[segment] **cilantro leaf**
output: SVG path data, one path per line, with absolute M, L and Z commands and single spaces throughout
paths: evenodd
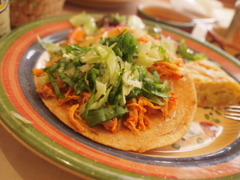
M 130 32 L 125 32 L 125 31 L 114 37 L 106 38 L 102 43 L 103 45 L 112 46 L 113 44 L 113 49 L 114 53 L 125 61 L 131 62 L 133 56 L 137 48 L 137 42 L 136 40 Z

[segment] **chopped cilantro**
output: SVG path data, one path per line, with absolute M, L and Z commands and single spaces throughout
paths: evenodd
M 114 37 L 106 38 L 102 43 L 103 45 L 112 46 L 113 44 L 113 50 L 117 56 L 118 56 L 124 60 L 125 61 L 131 62 L 133 56 L 137 48 L 137 42 L 136 40 L 130 32 L 123 32 L 118 35 Z

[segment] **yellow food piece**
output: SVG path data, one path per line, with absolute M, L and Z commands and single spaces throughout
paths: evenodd
M 198 102 L 198 106 L 205 107 L 212 107 L 214 106 L 219 107 L 223 107 L 227 105 L 233 104 L 238 105 L 236 104 L 240 104 L 240 84 L 236 81 L 215 63 L 208 60 L 198 60 L 200 61 L 189 62 L 191 63 L 186 63 L 186 66 L 190 74 L 190 75 L 194 81 L 196 87 Z

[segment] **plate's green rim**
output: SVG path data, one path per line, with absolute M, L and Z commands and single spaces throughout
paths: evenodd
M 54 142 L 50 139 L 38 131 L 30 125 L 12 116 L 11 111 L 17 111 L 12 105 L 4 91 L 3 87 L 1 82 L 0 87 L 0 94 L 1 92 L 0 101 L 0 122 L 13 136 L 30 149 L 34 152 L 47 160 L 76 175 L 90 178 L 105 179 L 158 179 L 163 180 L 167 178 L 160 178 L 149 176 L 139 174 L 122 170 L 104 165 L 79 155 L 69 150 Z M 39 26 L 58 21 L 66 20 L 72 15 L 63 15 L 65 16 L 60 16 L 48 18 L 36 21 L 17 28 L 7 35 L 0 39 L 0 63 L 8 48 L 10 47 L 13 42 L 23 34 L 32 29 Z M 188 34 L 173 28 L 163 25 L 161 25 L 162 28 L 180 35 L 195 41 L 204 45 L 218 53 L 222 55 L 239 67 L 240 67 L 240 64 L 237 59 L 219 49 L 214 47 L 210 43 L 201 42 L 189 36 Z M 229 176 L 214 178 L 211 180 L 227 180 L 230 178 L 236 180 L 240 178 L 240 173 Z M 152 22 L 147 22 L 153 25 L 156 25 L 156 23 Z

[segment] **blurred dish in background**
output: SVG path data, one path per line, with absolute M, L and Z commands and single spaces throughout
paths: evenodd
M 194 23 L 192 22 L 192 18 L 180 12 L 175 11 L 171 6 L 170 3 L 163 2 L 160 1 L 156 3 L 143 3 L 138 6 L 138 14 L 144 18 L 152 20 L 158 22 L 173 26 L 179 28 L 189 31 L 191 31 L 194 26 Z
M 198 17 L 213 17 L 215 13 L 215 10 L 220 8 L 222 7 L 222 3 L 220 1 L 216 0 L 169 0 L 172 8 L 177 11 L 182 12 L 191 16 L 192 15 L 194 15 Z
M 31 21 L 46 17 L 52 16 L 60 14 L 63 8 L 65 1 L 66 0 L 12 0 L 10 4 L 10 13 L 11 25 L 12 27 L 16 27 L 22 25 Z
M 196 13 L 194 14 L 187 13 L 186 10 L 182 11 L 174 7 L 172 3 L 164 1 L 157 1 L 159 2 L 151 3 L 143 3 L 138 6 L 138 14 L 144 18 L 145 18 L 158 22 L 173 26 L 189 32 L 191 32 L 194 26 L 198 23 L 212 23 L 216 22 L 216 18 L 207 17 Z
M 240 47 L 240 20 L 239 22 L 240 16 L 240 0 L 237 0 L 235 4 L 236 5 L 235 12 L 235 13 L 232 19 L 231 23 L 227 29 L 224 35 L 225 38 L 229 41 L 230 41 L 235 44 L 239 47 Z
M 208 39 L 207 40 L 213 43 L 218 46 L 222 49 L 226 51 L 240 60 L 240 20 L 239 22 L 240 16 L 240 0 L 237 0 L 235 4 L 235 11 L 234 15 L 229 24 L 229 26 L 225 27 L 218 24 L 212 27 L 209 31 Z
M 77 5 L 81 7 L 91 8 L 98 9 L 117 9 L 121 8 L 126 7 L 139 1 L 140 0 L 67 0 L 67 2 L 73 4 Z
M 216 20 L 219 25 L 224 26 L 228 26 L 234 13 L 233 8 L 229 8 L 230 3 L 229 2 L 227 3 L 222 0 L 169 0 L 170 3 L 172 8 L 177 11 L 185 14 L 191 17 L 200 19 L 213 18 Z M 227 8 L 226 4 L 227 5 L 229 6 Z M 232 5 L 234 4 L 232 1 Z

